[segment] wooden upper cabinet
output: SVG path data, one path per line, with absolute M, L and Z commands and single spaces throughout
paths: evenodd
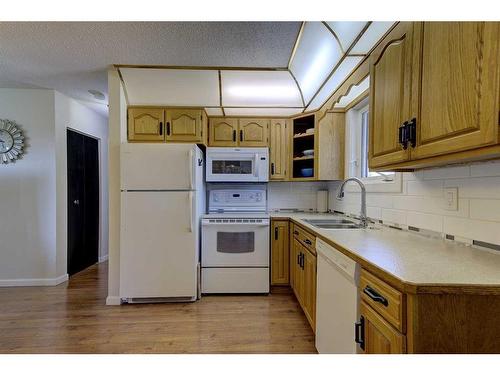
M 380 316 L 363 301 L 362 300 L 360 308 L 360 313 L 364 323 L 364 353 L 369 354 L 398 354 L 405 353 L 405 337 Z
M 463 151 L 498 143 L 499 91 L 499 24 L 495 22 L 425 22 L 416 24 L 415 43 L 421 46 L 419 59 L 421 63 L 420 96 L 418 101 L 412 104 L 420 110 L 417 119 L 417 145 L 412 151 L 412 159 L 417 159 Z
M 289 151 L 288 153 L 289 137 L 288 128 L 286 119 L 272 119 L 270 125 L 270 180 L 283 180 L 287 178 L 287 173 L 289 165 Z
M 396 26 L 370 55 L 370 115 L 369 164 L 370 168 L 407 161 L 409 157 L 408 149 L 404 150 L 398 140 L 399 126 L 411 118 L 410 107 L 410 99 L 412 84 L 412 66 L 414 62 L 412 57 L 413 35 L 414 24 L 410 22 L 403 22 Z
M 195 109 L 168 109 L 166 112 L 166 140 L 169 141 L 201 143 L 203 141 L 202 124 L 203 110 Z
M 128 108 L 128 140 L 133 142 L 134 141 L 161 142 L 165 141 L 164 124 L 164 110 L 156 108 Z
M 222 147 L 226 146 L 229 147 L 234 147 L 238 145 L 237 131 L 238 129 L 238 120 L 233 118 L 210 118 L 209 123 L 209 146 L 213 146 Z
M 249 147 L 264 147 L 268 146 L 269 123 L 269 119 L 239 119 L 239 146 Z
M 271 229 L 271 285 L 289 285 L 289 236 L 289 224 L 287 220 L 281 221 L 274 221 L 273 219 Z

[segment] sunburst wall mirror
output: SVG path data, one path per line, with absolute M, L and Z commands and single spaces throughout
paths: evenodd
M 23 154 L 24 144 L 24 138 L 23 133 L 19 125 L 15 121 L 4 119 L 0 119 L 0 161 L 4 164 L 15 161 Z

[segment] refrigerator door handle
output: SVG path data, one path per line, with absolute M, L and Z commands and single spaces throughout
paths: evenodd
M 191 190 L 194 190 L 194 183 L 193 166 L 194 161 L 195 163 L 194 157 L 194 153 L 193 149 L 190 149 L 188 153 L 189 169 L 190 187 Z
M 189 233 L 193 233 L 194 226 L 193 223 L 194 210 L 193 205 L 193 193 L 191 190 L 189 193 L 190 217 L 189 218 L 190 225 L 189 228 Z

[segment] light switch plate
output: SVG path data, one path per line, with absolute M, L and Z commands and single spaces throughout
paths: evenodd
M 445 207 L 443 207 L 447 210 L 453 211 L 457 211 L 458 209 L 458 188 L 456 187 L 449 187 L 444 189 Z

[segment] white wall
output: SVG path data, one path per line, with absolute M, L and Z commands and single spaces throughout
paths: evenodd
M 26 145 L 24 157 L 14 163 L 0 166 L 0 285 L 10 285 L 15 279 L 21 283 L 43 283 L 43 280 L 51 280 L 57 277 L 55 263 L 56 233 L 55 196 L 55 140 L 54 117 L 54 92 L 49 90 L 0 89 L 0 118 L 13 120 L 20 124 L 24 132 Z
M 108 252 L 108 135 L 107 119 L 96 112 L 76 101 L 55 91 L 55 125 L 56 147 L 57 205 L 57 268 L 58 274 L 65 274 L 67 267 L 67 129 L 69 128 L 98 139 L 99 151 L 99 176 L 100 180 L 99 215 L 99 259 L 103 260 L 107 258 Z
M 317 191 L 322 189 L 327 190 L 329 185 L 325 182 L 268 182 L 268 206 L 269 210 L 288 209 L 295 209 L 307 211 L 310 210 L 316 210 L 316 199 Z
M 10 119 L 19 123 L 25 132 L 26 152 L 22 159 L 13 164 L 0 165 L 0 286 L 19 285 L 54 285 L 67 279 L 66 263 L 67 243 L 66 234 L 66 140 L 65 127 L 70 125 L 77 130 L 101 138 L 100 151 L 104 161 L 101 165 L 102 185 L 107 184 L 107 120 L 82 105 L 52 90 L 10 89 L 0 89 L 0 118 Z M 101 241 L 103 252 L 107 249 L 107 225 L 106 221 L 107 189 L 103 188 L 101 196 L 102 204 L 102 226 Z
M 413 173 L 409 172 L 403 174 L 401 193 L 367 193 L 368 216 L 389 224 L 396 224 L 404 228 L 410 226 L 455 236 L 455 240 L 470 243 L 474 240 L 500 245 L 500 161 L 494 161 L 422 170 Z M 359 215 L 359 193 L 353 192 L 346 193 L 344 201 L 340 202 L 332 199 L 338 185 L 332 182 L 330 190 L 330 209 Z M 445 210 L 444 187 L 458 187 L 458 211 Z

